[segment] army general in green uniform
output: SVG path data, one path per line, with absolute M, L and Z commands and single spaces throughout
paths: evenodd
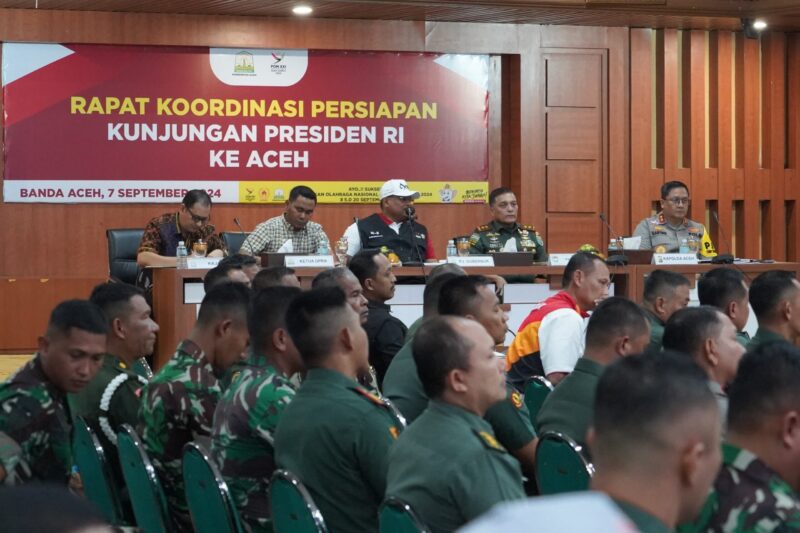
M 344 292 L 338 286 L 312 290 L 297 297 L 287 310 L 287 328 L 308 370 L 306 377 L 291 403 L 283 411 L 275 436 L 275 458 L 278 466 L 296 474 L 309 491 L 331 533 L 378 532 L 378 508 L 384 497 L 389 449 L 403 428 L 382 400 L 359 385 L 357 378 L 368 371 L 368 341 L 359 316 L 347 302 Z
M 535 262 L 542 262 L 547 261 L 547 254 L 544 243 L 540 235 L 533 226 L 519 224 L 517 220 L 518 212 L 518 204 L 515 195 L 510 189 L 502 187 L 493 190 L 489 196 L 489 206 L 493 219 L 486 224 L 476 228 L 470 237 L 470 254 L 483 254 L 501 252 L 507 250 L 506 243 L 513 239 L 515 243 L 515 251 L 522 252 L 533 252 Z
M 399 498 L 409 504 L 433 533 L 452 531 L 485 512 L 497 503 L 524 498 L 520 465 L 497 440 L 491 427 L 482 417 L 492 405 L 505 401 L 506 396 L 504 367 L 494 354 L 494 342 L 483 327 L 475 321 L 460 317 L 433 317 L 421 326 L 413 342 L 414 357 L 419 378 L 430 401 L 425 411 L 400 437 L 390 453 L 386 495 Z
M 95 305 L 87 301 L 71 300 L 57 305 L 51 314 L 46 334 L 38 340 L 38 353 L 27 363 L 0 386 L 0 484 L 16 485 L 34 481 L 66 485 L 73 465 L 70 438 L 72 427 L 66 393 L 78 393 L 91 381 L 100 367 L 106 347 L 107 324 L 102 311 Z

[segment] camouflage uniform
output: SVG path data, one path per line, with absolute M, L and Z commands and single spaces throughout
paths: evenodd
M 176 353 L 144 389 L 139 414 L 140 432 L 145 449 L 157 471 L 169 504 L 172 517 L 178 529 L 192 529 L 185 498 L 182 471 L 183 448 L 186 443 L 211 434 L 213 415 L 221 394 L 220 386 L 212 366 L 198 345 L 185 339 L 178 347 Z
M 477 227 L 470 237 L 470 254 L 483 254 L 501 252 L 507 241 L 513 238 L 516 242 L 517 252 L 532 252 L 534 256 L 534 261 L 539 262 L 547 261 L 548 256 L 541 236 L 532 225 L 522 225 L 515 222 L 511 227 L 492 220 L 488 224 Z
M 800 531 L 800 502 L 791 487 L 762 461 L 749 451 L 724 442 L 723 447 L 723 465 L 715 481 L 713 489 L 705 503 L 698 519 L 692 525 L 682 526 L 677 530 L 683 533 L 706 531 L 733 533 L 756 532 L 760 533 Z
M 7 474 L 2 484 L 15 485 L 33 481 L 41 481 L 67 485 L 72 459 L 70 442 L 71 420 L 65 394 L 50 381 L 44 373 L 38 354 L 4 383 L 0 384 L 0 463 Z
M 295 389 L 288 379 L 266 362 L 262 355 L 251 354 L 247 365 L 241 369 L 232 386 L 225 392 L 216 409 L 212 434 L 211 452 L 227 484 L 245 526 L 249 531 L 270 531 L 268 493 L 270 477 L 275 469 L 273 445 L 273 435 L 282 412 L 295 395 Z

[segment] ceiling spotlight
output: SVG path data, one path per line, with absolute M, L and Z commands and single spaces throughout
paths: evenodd
M 307 15 L 311 14 L 313 10 L 310 6 L 306 5 L 297 5 L 299 6 L 295 6 L 292 10 L 294 14 L 299 15 Z
M 751 39 L 759 39 L 761 33 L 767 26 L 766 21 L 758 19 L 741 18 L 742 25 L 742 29 L 745 37 Z

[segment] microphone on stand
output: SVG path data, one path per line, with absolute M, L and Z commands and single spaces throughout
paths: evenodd
M 611 255 L 610 253 L 606 260 L 606 264 L 614 266 L 624 266 L 628 264 L 629 260 L 627 256 L 625 255 L 623 250 L 619 250 L 617 254 Z M 618 242 L 622 241 L 621 237 L 611 227 L 604 213 L 600 213 L 599 217 L 608 230 L 610 235 Z
M 242 246 L 246 240 L 247 236 L 247 234 L 244 230 L 242 226 L 238 217 L 234 217 L 233 221 L 240 231 L 241 235 L 245 238 L 242 242 Z M 253 254 L 252 245 L 248 243 L 248 247 L 249 249 L 251 254 Z
M 427 275 L 425 271 L 424 260 L 421 255 L 419 248 L 416 244 L 415 240 L 416 238 L 415 233 L 414 222 L 416 219 L 416 210 L 411 204 L 404 209 L 409 225 L 410 233 L 410 243 L 412 247 L 412 252 L 416 251 L 422 273 L 426 283 L 427 283 Z M 406 263 L 410 266 L 412 264 Z
M 728 244 L 729 250 L 732 250 L 732 242 L 728 238 L 726 233 L 721 223 L 717 211 L 711 211 L 712 216 L 716 222 L 720 233 L 724 241 Z M 717 256 L 711 259 L 711 264 L 731 264 L 735 261 L 733 255 L 729 254 L 722 254 L 718 253 Z

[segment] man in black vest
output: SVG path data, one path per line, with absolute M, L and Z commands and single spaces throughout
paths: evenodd
M 346 229 L 343 238 L 347 239 L 348 247 L 347 254 L 350 259 L 362 248 L 373 249 L 387 248 L 396 255 L 402 263 L 420 262 L 435 258 L 429 233 L 426 227 L 415 220 L 413 212 L 413 201 L 421 195 L 417 192 L 411 190 L 404 179 L 392 179 L 385 182 L 380 189 L 380 201 L 381 213 L 376 213 L 353 223 Z M 409 219 L 409 208 L 411 212 L 411 219 Z

